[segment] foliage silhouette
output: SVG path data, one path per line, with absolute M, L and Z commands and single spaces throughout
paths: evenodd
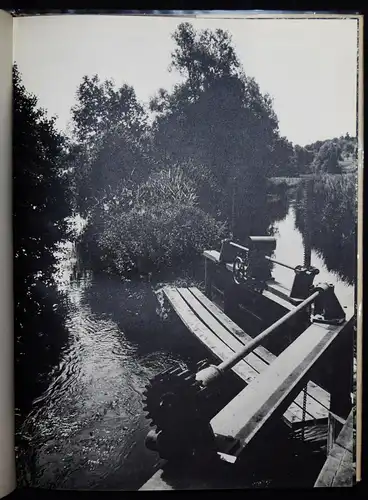
M 16 404 L 21 406 L 29 403 L 43 370 L 44 363 L 53 362 L 53 354 L 57 354 L 58 343 L 62 341 L 56 330 L 62 330 L 63 303 L 57 293 L 53 279 L 56 261 L 55 252 L 57 245 L 67 234 L 65 218 L 69 215 L 68 192 L 68 177 L 65 172 L 64 159 L 64 138 L 55 130 L 55 120 L 47 118 L 46 112 L 38 107 L 37 98 L 26 91 L 16 64 L 13 70 L 13 234 L 14 256 L 14 289 L 16 388 Z M 44 356 L 44 351 L 49 351 L 49 356 Z

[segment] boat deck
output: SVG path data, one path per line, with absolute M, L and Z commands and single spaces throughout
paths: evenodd
M 288 410 L 292 415 L 297 406 L 295 396 L 306 383 L 314 366 L 344 329 L 346 325 L 334 326 L 319 324 L 312 324 L 290 345 L 277 358 L 260 346 L 232 368 L 243 381 L 246 376 L 249 382 L 243 390 L 222 409 L 210 422 L 217 439 L 222 438 L 225 445 L 217 454 L 226 463 L 234 463 L 261 431 L 279 415 L 283 414 L 287 421 L 289 417 Z M 230 338 L 243 345 L 248 336 L 196 288 L 175 288 L 165 287 L 164 292 L 178 315 L 190 330 L 219 360 L 231 354 L 236 347 L 230 348 Z M 170 473 L 164 464 L 139 490 L 161 490 L 204 489 L 213 487 L 208 478 L 183 469 Z M 312 383 L 310 387 L 314 395 L 318 395 L 321 388 Z M 259 364 L 262 359 L 264 364 L 259 373 L 253 368 Z M 269 359 L 270 363 L 264 362 L 265 357 Z M 310 399 L 315 401 L 313 394 Z
M 163 291 L 173 308 L 185 325 L 211 353 L 220 361 L 225 360 L 238 351 L 253 338 L 245 332 L 225 314 L 199 290 L 195 287 L 185 288 L 175 288 L 165 287 Z M 304 390 L 300 392 L 283 414 L 283 419 L 289 427 L 296 428 L 303 424 L 314 424 L 323 422 L 327 423 L 330 400 L 330 394 L 310 380 L 307 385 L 307 392 L 305 402 L 305 411 L 303 415 Z M 250 383 L 272 363 L 278 358 L 264 347 L 259 346 L 231 369 L 246 384 Z
M 170 472 L 170 463 L 166 463 L 139 489 L 143 490 L 178 489 L 196 489 L 217 488 L 212 482 L 220 476 L 222 480 L 230 477 L 230 471 L 246 464 L 251 466 L 254 456 L 253 452 L 261 443 L 268 442 L 268 438 L 282 422 L 286 423 L 293 435 L 301 433 L 303 437 L 311 432 L 313 440 L 323 440 L 330 437 L 328 424 L 332 415 L 346 412 L 351 409 L 345 386 L 337 379 L 338 390 L 331 387 L 332 395 L 310 379 L 316 375 L 316 367 L 321 366 L 332 347 L 337 345 L 341 351 L 349 340 L 354 314 L 353 304 L 344 300 L 345 322 L 334 324 L 302 321 L 300 325 L 295 322 L 290 327 L 292 341 L 276 356 L 263 346 L 258 346 L 233 366 L 231 371 L 243 385 L 239 393 L 221 408 L 210 422 L 217 443 L 217 460 L 226 470 L 218 474 L 212 469 L 210 479 L 198 471 L 186 470 L 184 465 Z M 231 285 L 227 277 L 232 270 L 232 263 L 229 254 L 227 262 L 220 258 L 220 251 L 204 251 L 205 263 L 205 295 L 196 287 L 187 288 L 170 286 L 163 287 L 163 294 L 186 329 L 209 351 L 210 357 L 220 362 L 227 360 L 240 351 L 258 334 L 289 311 L 295 310 L 295 304 L 290 298 L 290 291 L 271 278 L 266 282 L 263 290 L 256 290 L 264 298 L 248 308 L 247 296 L 239 296 L 239 304 L 244 305 L 246 321 L 239 321 L 243 328 L 234 322 L 227 314 L 233 315 L 232 301 L 237 304 L 237 291 Z M 342 482 L 344 475 L 352 478 L 348 464 L 352 454 L 349 432 L 353 432 L 347 423 L 332 449 L 327 462 L 316 484 Z M 224 311 L 211 300 L 213 288 L 223 295 Z M 341 372 L 348 367 L 343 362 L 337 367 Z M 336 397 L 342 395 L 346 398 L 338 405 Z M 335 471 L 331 472 L 333 458 L 335 462 Z M 243 330 L 244 325 L 248 325 L 249 333 Z M 248 299 L 254 304 L 251 295 Z

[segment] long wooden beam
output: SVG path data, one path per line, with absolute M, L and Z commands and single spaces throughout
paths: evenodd
M 239 441 L 239 447 L 236 452 L 237 456 L 256 435 L 273 415 L 278 414 L 289 404 L 309 377 L 311 371 L 334 341 L 348 329 L 353 316 L 353 307 L 347 313 L 347 320 L 343 325 L 335 326 L 320 324 L 313 324 L 308 328 L 286 349 L 276 358 L 274 362 L 243 390 L 222 410 L 212 419 L 211 424 L 216 435 L 228 436 Z

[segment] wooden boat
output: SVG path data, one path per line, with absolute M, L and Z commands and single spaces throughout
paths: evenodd
M 338 303 L 331 285 L 312 286 L 317 272 L 309 266 L 294 268 L 272 260 L 266 249 L 274 249 L 275 239 L 266 237 L 254 237 L 247 248 L 230 241 L 223 242 L 221 251 L 211 250 L 204 252 L 205 266 L 205 293 L 194 287 L 185 288 L 165 287 L 163 292 L 172 309 L 191 335 L 207 350 L 211 359 L 218 362 L 198 367 L 195 380 L 201 387 L 200 391 L 217 385 L 222 374 L 230 372 L 243 387 L 237 394 L 222 402 L 197 424 L 202 430 L 194 440 L 207 433 L 218 462 L 209 453 L 210 475 L 200 468 L 207 459 L 183 461 L 187 466 L 175 467 L 173 458 L 188 445 L 185 437 L 181 440 L 177 433 L 187 434 L 188 442 L 192 439 L 197 420 L 183 420 L 182 414 L 189 414 L 189 399 L 180 396 L 179 383 L 177 402 L 169 404 L 167 411 L 173 416 L 162 432 L 165 421 L 163 412 L 160 423 L 150 436 L 146 445 L 166 459 L 161 468 L 142 486 L 141 490 L 170 489 L 199 489 L 216 487 L 215 463 L 225 463 L 227 468 L 247 459 L 263 437 L 269 436 L 274 424 L 281 421 L 293 432 L 301 434 L 304 440 L 320 441 L 330 435 L 330 450 L 335 436 L 331 436 L 332 415 L 344 424 L 351 409 L 349 376 L 352 362 L 352 335 L 354 320 L 354 308 L 352 303 Z M 274 280 L 268 267 L 258 265 L 262 260 L 287 267 L 295 272 L 294 286 L 289 290 Z M 333 369 L 333 383 L 327 384 L 331 377 L 323 378 L 318 375 L 327 367 Z M 155 415 L 159 415 L 159 409 L 154 413 L 149 407 L 154 398 L 147 396 L 149 415 L 155 425 Z M 178 369 L 176 376 L 193 377 L 188 371 Z M 200 404 L 196 409 L 197 414 L 206 413 L 206 407 Z M 157 398 L 159 384 L 153 382 Z M 175 377 L 170 375 L 166 382 L 171 384 Z M 164 387 L 165 375 L 160 379 Z M 170 413 L 177 404 L 176 413 Z M 321 423 L 325 429 L 321 434 Z

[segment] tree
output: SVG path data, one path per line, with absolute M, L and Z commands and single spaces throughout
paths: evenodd
M 47 117 L 46 112 L 38 107 L 37 98 L 25 90 L 19 71 L 15 65 L 13 71 L 13 234 L 15 282 L 14 283 L 15 335 L 16 339 L 15 350 L 17 367 L 16 380 L 22 384 L 21 390 L 16 391 L 16 405 L 28 397 L 33 398 L 32 391 L 44 367 L 51 359 L 50 347 L 61 341 L 55 330 L 61 324 L 62 308 L 54 285 L 53 274 L 56 262 L 55 252 L 58 243 L 67 236 L 65 218 L 69 215 L 68 192 L 68 178 L 65 171 L 65 161 L 64 140 L 55 127 L 55 120 Z M 36 356 L 41 351 L 43 356 Z
M 225 31 L 218 29 L 212 31 L 207 29 L 196 32 L 191 24 L 187 22 L 180 24 L 172 36 L 177 46 L 175 50 L 172 54 L 172 62 L 169 70 L 176 69 L 182 76 L 186 77 L 194 97 L 199 89 L 204 89 L 209 86 L 212 80 L 219 77 L 230 76 L 237 73 L 240 69 L 240 63 L 233 48 L 230 35 Z
M 274 141 L 273 151 L 272 158 L 272 165 L 270 169 L 270 174 L 274 176 L 296 176 L 300 173 L 299 170 L 298 160 L 292 143 L 288 141 L 286 137 L 280 137 Z
M 315 172 L 322 173 L 341 173 L 341 168 L 340 164 L 341 156 L 341 150 L 340 146 L 336 143 L 332 141 L 326 141 L 320 148 L 311 165 L 311 169 Z
M 13 169 L 14 203 L 13 211 L 14 219 L 14 238 L 15 262 L 17 273 L 25 279 L 19 293 L 29 292 L 37 274 L 46 282 L 50 279 L 55 261 L 54 252 L 56 245 L 66 234 L 65 218 L 69 213 L 69 206 L 67 202 L 67 188 L 64 159 L 64 140 L 55 127 L 55 119 L 48 119 L 45 111 L 37 107 L 37 98 L 26 91 L 16 65 L 13 72 Z
M 257 207 L 257 191 L 264 183 L 265 178 L 271 170 L 274 141 L 279 139 L 277 118 L 272 108 L 272 99 L 267 95 L 262 95 L 256 82 L 245 75 L 235 52 L 230 35 L 224 30 L 196 30 L 188 23 L 181 23 L 172 36 L 177 46 L 172 55 L 171 68 L 177 70 L 184 78 L 183 82 L 175 86 L 172 93 L 161 89 L 150 104 L 151 111 L 155 113 L 153 128 L 154 144 L 164 164 L 181 163 L 190 160 L 206 169 L 216 183 L 221 194 L 213 203 L 212 210 L 218 215 L 224 218 L 233 218 L 237 216 L 236 212 L 244 214 L 245 210 L 251 211 Z
M 77 103 L 72 109 L 73 130 L 74 135 L 78 142 L 85 144 L 89 144 L 93 141 L 99 140 L 105 134 L 107 130 L 111 130 L 120 125 L 122 125 L 131 131 L 132 135 L 141 135 L 146 129 L 146 115 L 142 106 L 138 102 L 133 88 L 126 84 L 116 89 L 112 80 L 108 80 L 101 82 L 97 74 L 90 77 L 86 75 L 83 79 L 77 90 Z
M 294 151 L 294 155 L 295 159 L 296 167 L 300 173 L 304 174 L 308 172 L 311 164 L 313 161 L 315 153 L 308 147 L 303 147 L 295 144 Z
M 147 116 L 142 105 L 138 102 L 133 88 L 127 85 L 116 88 L 111 80 L 101 82 L 96 74 L 92 77 L 85 76 L 77 91 L 78 102 L 72 109 L 73 131 L 73 142 L 69 156 L 69 162 L 74 178 L 74 190 L 78 207 L 82 215 L 86 215 L 94 209 L 101 210 L 101 206 L 111 201 L 121 189 L 123 184 L 136 184 L 144 180 L 150 172 L 152 162 L 149 153 L 149 130 L 147 124 Z

